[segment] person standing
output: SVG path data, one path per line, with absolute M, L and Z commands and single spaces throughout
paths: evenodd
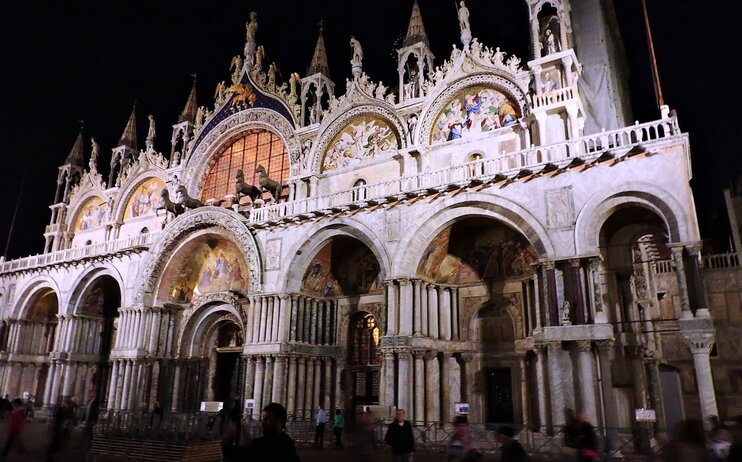
M 583 410 L 578 417 L 579 450 L 580 462 L 592 462 L 599 457 L 598 448 L 594 428 L 590 422 L 587 415 Z
M 24 453 L 26 452 L 23 443 L 19 439 L 25 426 L 26 417 L 27 411 L 25 406 L 20 398 L 15 398 L 12 402 L 13 409 L 9 416 L 7 425 L 8 431 L 8 436 L 4 447 L 0 455 L 0 459 L 5 459 L 14 445 L 18 446 L 20 451 Z
M 280 462 L 301 462 L 296 452 L 294 440 L 286 434 L 284 430 L 287 418 L 287 411 L 281 404 L 275 403 L 271 403 L 263 408 L 262 421 L 263 436 L 255 439 L 251 441 L 247 448 L 245 460 Z
M 341 410 L 337 408 L 335 412 L 334 422 L 333 433 L 335 437 L 335 449 L 343 449 L 342 435 L 345 425 L 345 420 Z
M 7 415 L 12 411 L 12 405 L 8 394 L 7 394 L 1 399 L 0 400 L 0 420 L 4 420 Z
M 82 439 L 83 449 L 88 450 L 92 443 L 94 426 L 97 422 L 99 414 L 99 404 L 96 393 L 95 391 L 91 390 L 88 396 L 88 400 L 85 406 L 83 417 L 83 428 Z
M 314 441 L 315 439 L 315 449 L 322 449 L 324 440 L 324 432 L 325 424 L 327 420 L 326 414 L 319 404 L 317 406 L 315 417 L 316 424 Z
M 450 462 L 472 462 L 481 460 L 482 455 L 469 431 L 468 418 L 463 415 L 458 415 L 454 420 L 454 433 L 448 445 L 447 452 L 447 460 Z
M 389 424 L 385 437 L 386 444 L 390 446 L 392 450 L 392 458 L 393 462 L 411 462 L 414 457 L 414 437 L 411 424 L 408 420 L 405 420 L 406 412 L 404 409 L 397 409 L 395 416 L 395 420 Z

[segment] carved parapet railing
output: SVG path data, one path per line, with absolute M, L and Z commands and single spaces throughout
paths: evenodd
M 138 248 L 147 247 L 156 239 L 158 233 L 149 233 L 127 238 L 79 247 L 7 261 L 0 264 L 0 274 L 27 270 L 40 267 L 86 259 L 89 258 L 109 255 Z
M 491 181 L 497 177 L 515 177 L 525 171 L 536 171 L 548 165 L 565 166 L 577 158 L 584 162 L 595 160 L 610 149 L 616 155 L 624 154 L 637 145 L 670 138 L 681 134 L 675 117 L 660 120 L 591 135 L 550 145 L 534 147 L 462 164 L 450 166 L 442 169 L 360 186 L 338 192 L 251 209 L 248 221 L 254 225 L 270 224 L 281 221 L 292 221 L 302 216 L 329 211 L 340 211 L 386 201 L 394 197 L 428 191 L 442 191 L 454 186 L 463 186 L 470 183 Z
M 534 95 L 532 98 L 532 104 L 534 109 L 560 104 L 575 99 L 577 95 L 576 87 L 571 86 L 562 88 L 542 94 Z
M 703 267 L 706 269 L 717 269 L 740 268 L 740 255 L 737 253 L 730 253 L 707 255 L 702 256 Z

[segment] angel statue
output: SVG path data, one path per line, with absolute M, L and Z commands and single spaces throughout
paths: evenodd
M 262 45 L 258 46 L 255 55 L 255 60 L 254 67 L 260 68 L 264 59 L 265 53 L 264 47 L 265 46 Z
M 561 318 L 562 324 L 563 326 L 567 326 L 571 325 L 570 314 L 571 308 L 570 303 L 568 300 L 564 300 L 564 301 L 561 307 Z
M 240 73 L 242 69 L 242 59 L 240 55 L 235 55 L 230 64 L 230 71 L 234 70 L 231 77 L 233 84 L 236 84 L 239 80 Z
M 148 132 L 146 140 L 146 146 L 148 150 L 154 149 L 154 141 L 156 137 L 156 132 L 154 116 L 150 114 L 148 117 L 149 121 L 149 125 Z

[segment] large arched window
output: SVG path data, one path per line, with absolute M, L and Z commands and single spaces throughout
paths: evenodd
M 376 365 L 380 363 L 380 353 L 378 348 L 380 332 L 375 320 L 374 316 L 369 313 L 358 313 L 351 324 L 351 343 L 350 347 L 351 353 L 351 365 Z
M 202 194 L 202 201 L 214 198 L 220 199 L 235 192 L 235 177 L 238 170 L 242 169 L 246 183 L 258 186 L 259 175 L 255 171 L 258 165 L 265 167 L 269 178 L 285 184 L 289 174 L 289 158 L 286 147 L 280 138 L 270 131 L 264 130 L 250 130 L 222 150 L 207 175 Z

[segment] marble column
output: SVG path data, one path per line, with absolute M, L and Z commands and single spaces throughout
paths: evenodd
M 666 431 L 665 413 L 660 380 L 659 359 L 653 354 L 645 356 L 645 363 L 646 365 L 650 400 L 652 409 L 655 409 L 657 420 L 655 424 L 656 431 L 661 432 Z
M 384 384 L 384 395 L 382 405 L 389 406 L 394 406 L 396 402 L 394 393 L 395 387 L 394 352 L 386 350 L 382 352 L 384 360 L 383 364 Z
M 262 402 L 264 406 L 271 402 L 273 393 L 274 363 L 274 356 L 265 356 L 265 363 L 264 380 Z
M 130 404 L 129 398 L 131 381 L 132 367 L 132 362 L 129 360 L 125 360 L 124 374 L 123 385 L 121 391 L 121 400 L 120 409 L 125 411 L 130 409 L 129 402 Z
M 334 405 L 335 409 L 344 409 L 345 405 L 345 399 L 343 387 L 344 380 L 343 379 L 346 375 L 345 366 L 346 368 L 346 361 L 343 357 L 335 358 L 335 368 L 336 376 L 334 384 L 335 388 L 334 397 Z
M 607 340 L 597 342 L 599 366 L 598 371 L 600 375 L 600 379 L 604 420 L 603 425 L 609 428 L 618 428 L 618 410 L 613 389 L 611 369 L 611 364 L 613 357 L 613 341 Z
M 413 280 L 413 292 L 414 302 L 413 300 L 414 310 L 413 335 L 418 336 L 422 335 L 422 314 L 421 291 L 421 286 L 422 284 L 420 280 Z
M 422 281 L 421 280 L 419 285 L 421 308 L 420 306 L 421 316 L 421 333 L 424 337 L 429 335 L 429 323 L 428 300 L 428 284 Z
M 428 323 L 429 331 L 428 335 L 432 338 L 436 339 L 439 338 L 439 330 L 438 307 L 438 296 L 436 287 L 433 285 L 428 285 Z
M 399 284 L 400 301 L 399 305 L 400 327 L 399 334 L 405 336 L 410 336 L 413 332 L 413 313 L 414 309 L 413 304 L 413 289 L 410 280 L 406 278 L 403 278 L 398 280 Z
M 307 407 L 305 402 L 306 390 L 306 365 L 307 359 L 301 355 L 297 360 L 297 376 L 296 381 L 297 385 L 296 392 L 296 412 L 303 412 Z
M 425 393 L 426 411 L 425 419 L 427 424 L 432 424 L 441 420 L 440 413 L 440 367 L 436 352 L 428 351 L 424 356 L 425 363 L 426 381 Z
M 172 396 L 171 411 L 176 413 L 179 409 L 179 402 L 181 394 L 180 392 L 181 370 L 182 370 L 181 361 L 176 360 L 175 363 Z
M 520 393 L 521 401 L 522 423 L 525 427 L 530 424 L 529 407 L 529 389 L 527 377 L 527 369 L 526 354 L 519 354 L 520 378 Z
M 255 359 L 251 356 L 245 356 L 244 359 L 245 368 L 244 369 L 244 394 L 246 399 L 254 399 L 254 395 L 255 369 Z M 259 410 L 253 409 L 253 415 Z
M 422 350 L 416 350 L 412 352 L 414 359 L 414 384 L 413 388 L 414 412 L 414 420 L 417 422 L 424 422 L 426 417 L 425 414 L 426 387 L 425 386 L 425 371 L 424 356 L 425 352 Z
M 262 400 L 263 392 L 265 365 L 264 358 L 259 356 L 255 358 L 255 379 L 253 393 L 253 398 L 255 401 L 255 411 L 259 416 L 262 411 L 262 408 L 264 404 Z
M 439 317 L 440 335 L 443 340 L 452 340 L 452 326 L 451 303 L 451 292 L 449 288 L 439 287 L 439 307 L 440 319 Z
M 273 384 L 272 401 L 283 404 L 286 403 L 286 395 L 287 391 L 286 386 L 286 363 L 287 359 L 286 355 L 278 354 L 274 361 L 274 369 Z
M 701 264 L 701 250 L 702 244 L 699 242 L 685 247 L 689 256 L 689 261 L 690 270 L 693 275 L 693 283 L 692 291 L 695 316 L 703 318 L 710 318 L 710 313 L 708 309 L 708 303 L 704 283 L 704 279 Z
M 588 340 L 577 341 L 578 349 L 578 356 L 579 382 L 582 404 L 582 409 L 587 415 L 590 422 L 594 425 L 599 425 L 597 409 L 595 388 L 596 382 L 595 371 L 595 367 L 591 342 Z
M 397 402 L 399 408 L 404 409 L 414 420 L 414 409 L 410 407 L 411 401 L 412 384 L 411 363 L 412 359 L 409 351 L 403 350 L 398 353 L 398 373 L 399 377 L 398 384 L 398 397 Z
M 547 294 L 546 298 L 548 303 L 549 321 L 549 326 L 560 326 L 560 320 L 557 293 L 555 261 L 549 261 L 545 263 L 546 279 L 546 290 Z
M 679 319 L 683 320 L 692 319 L 693 315 L 690 308 L 690 302 L 683 258 L 683 246 L 668 246 L 671 248 L 673 265 L 677 281 L 681 305 L 681 311 Z
M 306 369 L 306 377 L 305 388 L 306 386 L 304 409 L 310 415 L 318 403 L 314 400 L 314 382 L 315 368 L 316 358 L 311 358 L 307 360 Z
M 565 398 L 564 394 L 566 391 L 564 385 L 565 377 L 563 377 L 563 372 L 561 362 L 559 357 L 562 351 L 562 347 L 561 342 L 550 342 L 548 345 L 549 384 L 552 422 L 554 426 L 563 426 L 565 423 Z
M 398 328 L 398 312 L 396 292 L 396 286 L 393 280 L 385 281 L 387 304 L 387 335 L 397 335 L 399 331 Z
M 287 401 L 287 412 L 290 414 L 294 414 L 296 410 L 296 405 L 297 365 L 297 358 L 292 355 L 288 357 L 288 376 Z
M 536 367 L 536 374 L 539 423 L 542 430 L 548 425 L 547 410 L 547 386 L 545 378 L 546 358 L 546 345 L 536 345 L 535 349 L 537 358 Z
M 318 405 L 322 405 L 321 396 L 322 365 L 322 360 L 318 357 L 314 363 L 315 370 L 314 371 L 314 379 L 313 402 L 313 408 Z
M 441 421 L 445 424 L 452 423 L 454 396 L 455 398 L 454 387 L 454 369 L 452 364 L 455 360 L 451 352 L 444 352 L 441 364 L 442 370 L 442 384 L 443 386 L 441 390 Z
M 710 353 L 715 341 L 715 337 L 713 333 L 709 332 L 683 332 L 683 336 L 691 351 L 693 358 L 697 382 L 701 413 L 704 419 L 710 416 L 719 416 L 718 411 L 710 361 Z
M 583 293 L 584 293 L 581 274 L 582 272 L 582 265 L 581 259 L 578 258 L 569 260 L 572 277 L 572 287 L 574 295 L 575 307 L 575 318 L 576 324 L 581 325 L 586 323 L 585 306 Z
M 324 372 L 323 402 L 323 407 L 327 410 L 331 409 L 332 403 L 331 401 L 333 388 L 334 388 L 332 379 L 333 373 L 332 362 L 332 358 L 326 357 L 323 362 Z

